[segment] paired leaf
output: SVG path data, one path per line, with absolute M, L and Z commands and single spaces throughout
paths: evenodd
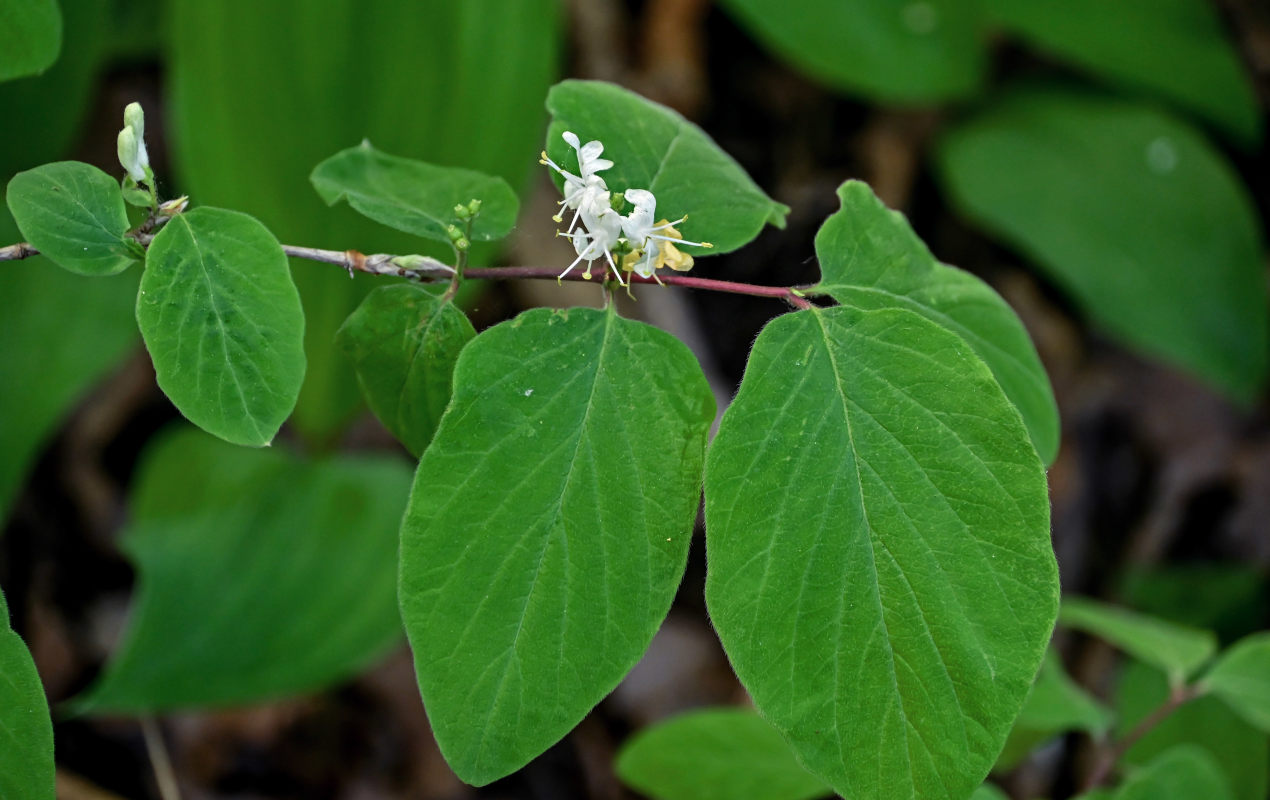
M 615 196 L 630 188 L 647 189 L 657 196 L 656 218 L 674 220 L 687 215 L 689 219 L 677 227 L 687 240 L 713 243 L 713 249 L 683 247 L 695 255 L 730 252 L 752 241 L 767 223 L 783 229 L 790 208 L 769 198 L 733 158 L 721 149 L 706 133 L 674 111 L 607 82 L 568 80 L 553 86 L 547 97 L 547 110 L 553 115 L 545 146 L 554 161 L 577 173 L 576 154 L 560 137 L 565 130 L 575 132 L 583 142 L 600 139 L 604 146 L 604 157 L 613 161 L 614 166 L 600 174 Z
M 1265 732 L 1270 733 L 1270 633 L 1260 633 L 1245 638 L 1223 653 L 1202 681 L 1209 692 L 1226 702 L 1228 706 L 1250 724 Z
M 31 655 L 21 637 L 11 629 L 6 601 L 0 591 L 0 796 L 7 800 L 53 800 L 55 771 L 53 730 L 47 702 L 42 684 Z
M 1058 605 L 1057 572 L 1049 541 L 1047 488 L 1043 469 L 1019 416 L 982 362 L 961 338 L 912 310 L 900 307 L 811 309 L 778 317 L 759 334 L 737 397 L 725 415 L 707 460 L 707 607 L 734 668 L 764 716 L 784 734 L 805 766 L 847 797 L 965 797 L 982 781 L 1000 750 L 1040 666 Z
M 286 257 L 273 235 L 252 217 L 234 211 L 200 207 L 167 222 L 150 244 L 137 301 L 137 321 L 155 366 L 158 384 L 186 418 L 209 432 L 238 445 L 267 446 L 294 407 L 306 367 L 302 344 L 304 316 Z
M 450 400 L 454 366 L 463 347 L 476 335 L 470 320 L 448 300 L 415 285 L 403 284 L 383 287 L 371 292 L 338 332 L 339 341 L 353 361 L 364 396 L 378 419 L 417 457 L 425 451 Z
M 937 159 L 944 185 L 959 210 L 1036 261 L 1098 324 L 1131 345 L 1191 371 L 1240 400 L 1251 401 L 1265 381 L 1270 334 L 1264 276 L 1264 253 L 1255 210 L 1232 168 L 1194 129 L 1154 109 L 1127 102 L 1060 91 L 1018 92 L 945 136 Z
M 480 785 L 515 771 L 567 733 L 637 662 L 666 614 L 682 575 L 698 503 L 706 432 L 714 417 L 714 401 L 700 367 L 685 346 L 666 333 L 607 311 L 534 309 L 482 333 L 463 350 L 454 372 L 454 397 L 421 461 L 402 528 L 400 585 L 402 616 L 413 648 L 421 692 L 440 750 L 462 780 Z
M 139 570 L 138 592 L 128 631 L 97 684 L 73 704 L 79 711 L 148 713 L 179 708 L 237 705 L 318 689 L 357 672 L 400 642 L 401 630 L 396 610 L 396 530 L 409 485 L 409 470 L 397 460 L 362 458 L 304 462 L 281 451 L 236 448 L 189 429 L 163 438 L 147 452 L 133 496 L 133 518 L 122 543 Z
M 1253 143 L 1259 138 L 1261 122 L 1254 89 L 1238 52 L 1228 37 L 1216 8 L 1205 0 L 1057 0 L 991 0 L 984 5 L 988 18 L 1035 45 L 1093 73 L 1127 86 L 1148 90 L 1220 125 L 1246 143 Z
M 803 0 L 795 9 L 776 0 L 728 0 L 723 4 L 755 37 L 798 68 L 829 85 L 881 101 L 906 104 L 929 103 L 969 95 L 981 85 L 985 70 L 986 56 L 980 31 L 977 5 L 971 0 L 936 0 L 918 3 L 898 3 L 891 0 Z
M 1088 599 L 1069 595 L 1063 598 L 1059 619 L 1061 625 L 1098 636 L 1136 658 L 1165 672 L 1173 685 L 1179 685 L 1209 659 L 1217 649 L 1216 636 L 1209 631 L 1191 628 Z
M 482 202 L 480 213 L 473 222 L 470 240 L 486 241 L 504 238 L 514 225 L 519 205 L 515 193 L 503 178 L 461 168 L 439 166 L 383 153 L 364 141 L 361 145 L 343 150 L 320 163 L 312 172 L 310 179 L 318 193 L 329 206 L 344 198 L 358 212 L 380 223 L 414 235 L 449 243 L 447 228 L 456 223 L 455 206 L 476 199 Z
M 999 770 L 1010 769 L 1028 755 L 1035 747 L 1060 734 L 1075 730 L 1085 731 L 1099 737 L 1111 726 L 1113 718 L 1109 710 L 1075 683 L 1066 673 L 1056 653 L 1051 650 L 1042 665 L 1035 682 L 994 769 Z
M 830 295 L 841 303 L 862 308 L 878 308 L 896 305 L 911 309 L 960 336 L 988 366 L 1009 400 L 1018 408 L 1034 444 L 1046 465 L 1053 462 L 1059 446 L 1059 417 L 1049 380 L 1025 328 L 1008 304 L 984 282 L 969 273 L 937 262 L 900 212 L 887 209 L 866 184 L 850 180 L 837 189 L 842 209 L 829 217 L 816 235 L 816 247 L 823 279 L 811 292 Z
M 55 62 L 61 48 L 62 38 L 62 19 L 57 0 L 0 0 L 0 30 L 4 31 L 4 49 L 0 53 L 0 81 L 41 73 Z
M 1229 784 L 1216 761 L 1204 749 L 1191 745 L 1181 745 L 1166 752 L 1138 772 L 1131 775 L 1115 794 L 1115 800 L 1194 800 L 1199 797 L 1208 800 L 1234 800 Z
M 616 762 L 617 775 L 630 787 L 656 800 L 810 800 L 832 794 L 832 788 L 799 765 L 789 746 L 775 729 L 751 709 L 719 708 L 686 713 L 643 730 L 623 745 Z
M 136 262 L 126 247 L 124 236 L 129 227 L 126 210 L 119 186 L 115 179 L 93 166 L 76 161 L 62 161 L 43 165 L 17 174 L 9 181 L 6 197 L 11 212 L 23 236 L 43 254 L 63 268 L 80 274 L 99 276 L 116 274 Z

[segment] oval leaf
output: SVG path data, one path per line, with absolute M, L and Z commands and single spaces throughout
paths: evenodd
M 21 637 L 11 629 L 6 601 L 0 591 L 0 796 L 6 800 L 53 800 L 55 775 L 53 730 L 45 692 L 31 655 Z
M 462 353 L 454 373 L 454 398 L 419 466 L 402 531 L 400 580 L 402 615 L 413 648 L 420 687 L 436 739 L 448 763 L 464 781 L 480 785 L 515 771 L 567 733 L 638 661 L 666 613 L 681 578 L 698 503 L 705 437 L 714 414 L 712 395 L 698 364 L 684 345 L 663 332 L 608 311 L 535 309 L 481 333 Z
M 118 182 L 97 168 L 80 162 L 66 161 L 47 164 L 17 174 L 9 181 L 6 198 L 11 212 L 23 236 L 43 254 L 65 269 L 84 275 L 100 276 L 116 274 L 136 262 L 125 246 L 124 236 L 129 227 L 125 206 Z
M 339 341 L 352 359 L 363 392 L 375 416 L 417 457 L 425 451 L 450 400 L 453 370 L 461 350 L 476 334 L 466 315 L 447 300 L 416 285 L 403 284 L 381 287 L 371 292 L 338 332 Z
M 1263 731 L 1270 733 L 1270 633 L 1260 633 L 1245 638 L 1234 645 L 1220 657 L 1209 673 L 1205 677 L 1203 683 L 1211 693 L 1225 701 L 1229 707 L 1251 724 Z
M 972 0 L 940 0 L 908 4 L 891 0 L 802 0 L 795 8 L 778 0 L 726 0 L 724 4 L 753 35 L 795 66 L 831 86 L 886 102 L 925 103 L 968 95 L 981 84 L 986 60 L 976 6 Z
M 832 794 L 832 788 L 798 764 L 791 749 L 774 728 L 750 709 L 722 708 L 687 713 L 645 729 L 624 744 L 616 762 L 616 772 L 629 787 L 658 800 L 808 800 Z
M 1136 658 L 1165 672 L 1173 685 L 1179 685 L 1209 659 L 1217 649 L 1216 635 L 1209 631 L 1199 630 L 1081 597 L 1069 596 L 1063 598 L 1059 621 L 1063 626 L 1096 635 Z
M 162 228 L 150 244 L 137 301 L 137 321 L 153 361 L 159 385 L 185 417 L 207 431 L 236 444 L 259 446 L 268 445 L 294 406 L 304 374 L 305 360 L 302 346 L 304 318 L 286 257 L 274 236 L 256 220 L 244 214 L 220 209 L 200 208 L 174 218 Z
M 55 62 L 61 48 L 62 36 L 62 17 L 56 0 L 0 0 L 0 29 L 4 30 L 4 47 L 0 54 L 0 81 L 41 73 Z
M 396 530 L 409 485 L 409 469 L 397 460 L 359 458 L 305 463 L 281 451 L 236 448 L 190 429 L 164 438 L 148 452 L 133 494 L 133 518 L 122 544 L 139 571 L 137 595 L 127 632 L 97 684 L 73 704 L 78 711 L 147 713 L 179 708 L 237 705 L 318 689 L 357 672 L 400 642 L 401 630 L 396 610 Z
M 1146 89 L 1216 123 L 1249 144 L 1259 139 L 1261 121 L 1254 88 L 1240 56 L 1225 32 L 1217 8 L 1207 0 L 1020 0 L 990 0 L 983 5 L 990 19 L 1039 47 L 1099 75 L 1130 87 Z
M 615 196 L 630 188 L 647 189 L 657 196 L 656 217 L 674 220 L 687 215 L 689 219 L 678 227 L 686 240 L 712 242 L 713 249 L 682 247 L 696 255 L 725 253 L 749 243 L 768 223 L 783 229 L 789 208 L 769 198 L 732 157 L 723 151 L 705 132 L 672 110 L 607 82 L 568 80 L 555 85 L 548 94 L 547 107 L 553 116 L 545 148 L 554 160 L 577 174 L 576 154 L 560 137 L 565 130 L 575 132 L 583 142 L 600 139 L 604 146 L 604 157 L 614 162 L 614 166 L 600 173 Z
M 887 209 L 864 182 L 850 181 L 838 188 L 842 209 L 828 218 L 817 234 L 815 243 L 823 280 L 810 292 L 828 294 L 843 304 L 867 307 L 901 304 L 959 335 L 986 363 L 1007 396 L 1019 410 L 1033 442 L 1046 465 L 1053 462 L 1059 446 L 1059 416 L 1050 383 L 1026 330 L 1009 305 L 983 281 L 964 271 L 937 262 L 901 213 Z
M 1186 368 L 1243 401 L 1251 401 L 1266 378 L 1269 337 L 1261 236 L 1253 206 L 1231 167 L 1195 130 L 1149 107 L 1053 90 L 1017 94 L 952 132 L 940 144 L 939 163 L 943 182 L 960 210 L 1031 257 L 1105 329 L 1146 352 Z
M 1215 760 L 1205 751 L 1193 745 L 1181 745 L 1166 752 L 1129 778 L 1114 795 L 1115 800 L 1214 800 L 1234 800 L 1229 784 Z
M 734 668 L 764 716 L 787 737 L 803 764 L 850 798 L 965 797 L 979 785 L 996 758 L 1033 681 L 1048 642 L 1058 602 L 1057 570 L 1049 541 L 1047 488 L 1043 469 L 1020 419 L 984 365 L 959 337 L 906 308 L 860 309 L 845 307 L 789 313 L 768 324 L 755 343 L 743 382 L 710 450 L 706 474 L 707 606 Z
M 487 241 L 504 237 L 514 225 L 518 209 L 518 201 L 511 187 L 501 178 L 466 169 L 439 166 L 378 151 L 367 140 L 360 145 L 346 149 L 320 163 L 309 176 L 318 193 L 329 206 L 344 198 L 358 212 L 380 223 L 411 234 L 448 243 L 447 228 L 452 224 L 464 225 L 455 215 L 455 206 L 476 199 L 482 202 L 480 212 L 473 222 L 470 240 Z

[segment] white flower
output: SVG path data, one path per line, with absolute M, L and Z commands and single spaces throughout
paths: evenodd
M 578 256 L 560 275 L 560 280 L 566 275 L 581 261 L 587 261 L 587 267 L 583 277 L 589 279 L 594 260 L 604 257 L 621 284 L 620 275 L 611 254 L 621 235 L 622 218 L 610 207 L 606 206 L 599 214 L 592 214 L 593 210 L 584 206 L 581 210 L 585 230 L 580 228 L 570 233 L 563 233 L 571 239 Z
M 625 198 L 634 205 L 634 209 L 622 219 L 622 227 L 632 252 L 623 259 L 623 267 L 646 278 L 655 276 L 656 269 L 664 266 L 679 271 L 688 271 L 693 265 L 693 257 L 678 250 L 676 243 L 711 248 L 710 242 L 686 242 L 674 226 L 684 221 L 686 216 L 671 223 L 663 219 L 655 223 L 656 198 L 650 191 L 639 189 L 628 189 L 624 194 Z
M 127 106 L 124 113 L 125 127 L 120 131 L 117 141 L 117 153 L 121 164 L 134 181 L 139 182 L 147 179 L 146 170 L 149 166 L 148 154 L 144 142 L 144 115 L 141 106 L 134 102 Z

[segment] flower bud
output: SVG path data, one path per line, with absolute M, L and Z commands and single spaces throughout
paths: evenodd
M 134 181 L 145 181 L 146 175 L 141 158 L 136 136 L 132 127 L 126 127 L 120 131 L 117 141 L 117 153 L 120 163 Z
M 469 216 L 474 217 L 478 215 L 482 205 L 482 201 L 478 199 L 472 199 L 467 206 Z
M 463 221 L 470 220 L 471 214 L 467 206 L 459 204 L 454 207 L 454 213 L 459 220 Z
M 140 103 L 134 102 L 127 105 L 124 111 L 124 120 L 125 126 L 132 129 L 138 142 L 144 141 L 144 113 Z
M 447 235 L 451 241 L 457 245 L 458 241 L 464 238 L 463 232 L 455 225 L 452 224 L 447 227 Z

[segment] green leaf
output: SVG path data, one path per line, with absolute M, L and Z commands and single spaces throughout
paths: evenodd
M 1226 702 L 1229 707 L 1249 723 L 1265 732 L 1270 733 L 1270 633 L 1263 632 L 1242 639 L 1222 654 L 1203 680 L 1203 684 L 1212 694 Z
M 614 196 L 630 188 L 646 189 L 657 195 L 656 217 L 673 221 L 686 215 L 690 218 L 677 227 L 687 240 L 713 243 L 713 249 L 682 247 L 696 256 L 730 252 L 753 240 L 767 223 L 783 229 L 789 208 L 767 196 L 732 157 L 722 150 L 706 133 L 674 111 L 608 82 L 569 80 L 553 86 L 547 97 L 547 110 L 553 115 L 545 147 L 555 162 L 577 173 L 576 153 L 560 137 L 564 131 L 574 131 L 584 142 L 598 139 L 604 144 L 604 156 L 615 164 L 601 174 Z
M 517 770 L 568 732 L 638 661 L 665 615 L 681 578 L 698 504 L 706 432 L 714 417 L 714 401 L 700 367 L 685 346 L 664 332 L 606 311 L 574 308 L 563 312 L 537 308 L 485 331 L 463 350 L 454 373 L 454 398 L 420 463 L 402 531 L 400 580 L 402 615 L 413 650 L 422 695 L 440 750 L 461 779 L 479 786 Z
M 9 181 L 6 197 L 11 212 L 23 236 L 46 256 L 63 268 L 84 275 L 104 276 L 121 272 L 136 261 L 128 253 L 123 238 L 129 227 L 126 210 L 118 183 L 108 175 L 95 167 L 79 162 L 66 161 L 47 164 L 17 174 Z
M 1201 697 L 1183 705 L 1162 721 L 1126 752 L 1124 760 L 1126 764 L 1141 765 L 1149 763 L 1159 755 L 1179 744 L 1195 744 L 1214 757 L 1229 780 L 1236 800 L 1266 800 L 1270 774 L 1270 737 L 1247 724 L 1221 701 L 1213 697 Z M 1136 662 L 1129 662 L 1118 680 L 1115 705 L 1119 722 L 1116 736 L 1123 736 L 1168 699 L 1170 690 L 1163 675 L 1155 669 Z
M 1265 381 L 1270 338 L 1264 280 L 1264 253 L 1254 206 L 1230 165 L 1192 128 L 1152 108 L 1117 100 L 1052 90 L 1017 93 L 945 136 L 937 157 L 944 185 L 959 210 L 1030 257 L 1104 329 L 1147 353 L 1186 368 L 1240 400 L 1251 401 Z
M 1128 779 L 1114 795 L 1115 800 L 1195 800 L 1200 797 L 1206 800 L 1233 800 L 1234 796 L 1227 780 L 1214 758 L 1204 750 L 1194 745 L 1180 745 L 1167 751 Z
M 53 800 L 55 772 L 53 730 L 47 702 L 42 684 L 31 655 L 21 637 L 11 629 L 6 601 L 0 591 L 0 796 L 6 800 Z
M 1092 73 L 1129 87 L 1149 91 L 1218 124 L 1250 145 L 1260 137 L 1261 121 L 1253 84 L 1235 47 L 1230 42 L 1216 8 L 1206 0 L 1085 0 L 991 0 L 984 5 L 989 18 L 1039 48 L 1059 56 Z
M 776 0 L 725 0 L 723 4 L 750 33 L 796 67 L 831 86 L 887 103 L 920 104 L 967 96 L 977 90 L 983 79 L 986 61 L 976 4 L 971 0 L 934 0 L 917 3 L 898 3 L 893 0 L 804 0 L 793 8 Z
M 466 169 L 439 166 L 383 153 L 364 141 L 361 145 L 343 150 L 320 163 L 309 176 L 320 197 L 330 206 L 344 199 L 361 214 L 390 227 L 421 237 L 449 243 L 447 228 L 453 224 L 463 225 L 455 216 L 454 207 L 478 198 L 482 203 L 480 213 L 473 222 L 471 241 L 488 241 L 505 237 L 515 223 L 519 203 L 511 187 L 501 178 Z
M 658 800 L 809 800 L 830 795 L 833 789 L 799 765 L 790 748 L 774 728 L 751 710 L 736 708 L 717 708 L 686 713 L 641 731 L 624 744 L 615 763 L 619 778 L 638 792 Z
M 56 0 L 0 0 L 0 30 L 4 31 L 4 47 L 0 54 L 0 81 L 41 73 L 56 61 L 62 45 L 62 17 Z
M 1086 598 L 1068 596 L 1063 598 L 1059 619 L 1060 625 L 1098 636 L 1136 658 L 1165 672 L 1173 685 L 1179 685 L 1209 659 L 1217 649 L 1216 637 L 1212 632 L 1187 627 Z
M 414 455 L 420 456 L 427 447 L 450 400 L 454 366 L 463 347 L 476 335 L 470 320 L 449 301 L 414 285 L 403 284 L 383 287 L 371 292 L 338 332 L 340 343 L 352 358 L 363 393 L 376 416 Z
M 1113 720 L 1110 710 L 1076 684 L 1066 673 L 1056 653 L 1051 650 L 1047 655 L 1034 684 L 994 769 L 1007 770 L 1016 765 L 1037 746 L 1061 733 L 1077 730 L 1100 736 L 1110 727 Z
M 535 169 L 543 114 L 541 103 L 557 67 L 562 12 L 558 0 L 469 0 L 459 3 L 420 3 L 413 0 L 240 0 L 176 0 L 171 9 L 170 115 L 175 164 L 183 189 L 202 203 L 240 210 L 259 218 L 282 242 L 341 250 L 395 253 L 421 252 L 418 238 L 383 227 L 348 208 L 327 208 L 307 183 L 314 165 L 346 145 L 368 138 L 389 153 L 501 176 L 518 189 Z M 361 397 L 350 365 L 334 343 L 334 333 L 377 280 L 367 277 L 352 281 L 339 269 L 298 261 L 296 279 L 305 305 L 308 371 L 293 423 L 310 441 L 330 442 L 355 413 Z M 422 254 L 444 257 L 450 248 L 427 242 Z M 471 263 L 490 259 L 494 248 L 475 248 Z
M 970 800 L 1009 800 L 1009 797 L 1002 791 L 994 785 L 989 783 L 984 783 L 977 788 L 970 798 Z
M 1000 296 L 976 276 L 938 262 L 912 230 L 901 213 L 887 209 L 866 184 L 850 180 L 838 189 L 842 209 L 829 217 L 816 235 L 816 248 L 823 279 L 811 292 L 831 295 L 841 303 L 864 308 L 897 305 L 909 308 L 959 335 L 989 367 L 1009 400 L 1019 409 L 1034 444 L 1046 465 L 1053 462 L 1059 446 L 1059 416 L 1049 381 L 1033 345 L 1020 320 Z
M 122 543 L 139 572 L 136 600 L 124 639 L 96 685 L 73 704 L 78 711 L 147 713 L 179 708 L 237 705 L 318 689 L 352 675 L 398 644 L 402 633 L 396 610 L 396 530 L 409 485 L 409 469 L 396 459 L 360 458 L 305 462 L 280 450 L 240 449 L 185 428 L 160 440 L 147 452 L 132 497 L 132 519 Z
M 743 381 L 709 452 L 705 481 L 708 563 L 706 598 L 712 619 L 736 672 L 762 714 L 783 733 L 805 766 L 850 798 L 965 797 L 980 783 L 995 760 L 1041 664 L 1058 604 L 1057 570 L 1050 546 L 1046 476 L 1020 418 L 980 359 L 958 336 L 905 307 L 859 309 L 842 306 L 786 314 L 769 323 L 756 340 Z
M 236 444 L 259 446 L 268 445 L 294 406 L 306 366 L 302 344 L 304 317 L 284 252 L 271 233 L 253 218 L 239 212 L 200 207 L 174 218 L 157 233 L 150 246 L 137 300 L 137 320 L 154 364 L 159 385 L 185 417 L 203 429 Z

